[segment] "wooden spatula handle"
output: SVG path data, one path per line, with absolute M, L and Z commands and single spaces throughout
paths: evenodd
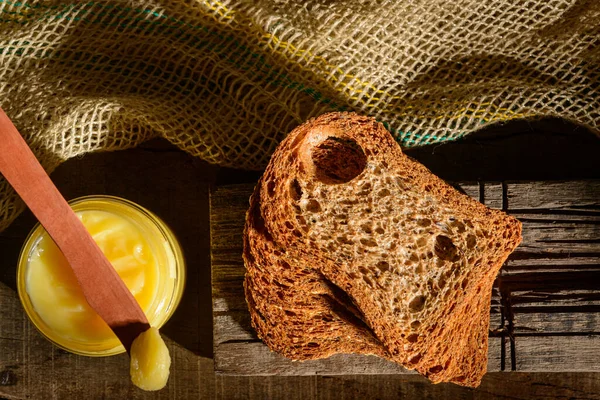
M 55 186 L 26 143 L 4 111 L 0 108 L 0 171 L 28 206 L 53 239 L 70 264 L 89 304 L 113 330 L 129 351 L 133 338 L 149 327 L 146 316 L 122 280 L 98 247 L 74 212 Z

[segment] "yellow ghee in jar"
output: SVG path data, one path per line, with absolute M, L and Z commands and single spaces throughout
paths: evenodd
M 105 196 L 97 196 L 75 200 L 71 205 L 84 225 L 138 302 L 153 327 L 161 327 L 172 314 L 182 296 L 185 271 L 182 254 L 174 235 L 158 217 L 139 206 L 126 200 Z M 74 353 L 93 356 L 109 355 L 123 352 L 124 348 L 114 334 L 106 324 L 87 303 L 72 271 L 63 255 L 42 227 L 37 226 L 25 244 L 19 265 L 18 280 L 19 293 L 26 312 L 38 329 L 55 344 Z
M 106 324 L 87 303 L 74 274 L 65 258 L 48 234 L 44 233 L 34 247 L 30 257 L 26 280 L 26 288 L 34 309 L 44 322 L 56 333 L 71 340 L 84 341 L 93 341 L 107 343 L 107 347 L 114 347 L 118 345 L 118 340 Z M 144 312 L 147 313 L 158 290 L 158 267 L 149 244 L 132 222 L 118 215 L 103 211 L 85 211 L 76 213 L 92 237 L 132 293 Z

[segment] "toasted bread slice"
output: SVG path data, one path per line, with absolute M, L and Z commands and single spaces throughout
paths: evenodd
M 344 291 L 358 308 L 365 321 L 396 361 L 427 376 L 434 382 L 449 381 L 468 386 L 477 386 L 486 370 L 491 286 L 502 264 L 521 241 L 521 223 L 499 210 L 492 210 L 456 190 L 435 176 L 421 164 L 404 155 L 388 131 L 373 119 L 349 113 L 331 113 L 309 121 L 292 131 L 274 153 L 260 184 L 260 209 L 266 229 L 277 246 L 286 249 L 287 257 L 304 262 Z
M 251 206 L 248 212 L 245 231 L 244 256 L 246 271 L 244 286 L 252 323 L 260 338 L 272 349 L 293 360 L 304 360 L 330 357 L 334 354 L 343 353 L 374 354 L 383 357 L 388 357 L 386 349 L 374 335 L 365 323 L 356 316 L 357 311 L 345 299 L 340 299 L 340 291 L 332 286 L 320 273 L 288 258 L 284 250 L 277 247 L 264 227 L 259 211 L 260 202 L 258 192 L 251 198 Z

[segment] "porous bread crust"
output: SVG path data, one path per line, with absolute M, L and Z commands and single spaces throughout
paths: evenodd
M 353 353 L 377 355 L 384 358 L 388 357 L 387 351 L 364 323 L 359 320 L 341 305 L 324 278 L 316 271 L 286 259 L 284 250 L 277 249 L 262 225 L 261 221 L 256 221 L 259 205 L 259 196 L 255 193 L 251 199 L 251 204 L 246 221 L 244 240 L 244 258 L 246 269 L 244 288 L 253 326 L 262 340 L 267 344 L 270 349 L 294 360 L 304 360 L 324 358 L 341 353 Z
M 434 382 L 449 381 L 468 386 L 477 386 L 486 370 L 491 285 L 503 262 L 521 241 L 521 225 L 517 220 L 497 210 L 492 210 L 456 190 L 435 176 L 423 166 L 405 155 L 382 125 L 369 118 L 350 113 L 331 113 L 309 121 L 297 128 L 280 144 L 266 170 L 260 186 L 261 210 L 265 225 L 276 243 L 285 249 L 290 257 L 306 262 L 347 293 L 360 310 L 369 326 L 390 352 L 394 360 L 427 376 Z M 352 171 L 342 169 L 330 174 L 331 160 L 323 151 L 334 151 L 338 143 L 353 143 L 339 154 L 349 161 L 346 169 L 355 169 L 362 161 L 351 147 L 355 145 L 365 154 L 364 167 L 354 178 Z

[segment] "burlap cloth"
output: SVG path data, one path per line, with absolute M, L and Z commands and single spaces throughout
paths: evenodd
M 405 147 L 452 141 L 493 122 L 552 115 L 569 119 L 598 132 L 600 121 L 600 0 L 473 0 L 347 1 L 318 0 L 300 1 L 34 1 L 0 0 L 0 106 L 7 112 L 49 172 L 71 157 L 94 151 L 125 149 L 160 135 L 182 149 L 212 163 L 243 168 L 261 168 L 284 135 L 305 119 L 333 110 L 352 110 L 373 116 L 385 124 Z M 0 176 L 0 231 L 7 226 L 24 207 L 11 188 Z

